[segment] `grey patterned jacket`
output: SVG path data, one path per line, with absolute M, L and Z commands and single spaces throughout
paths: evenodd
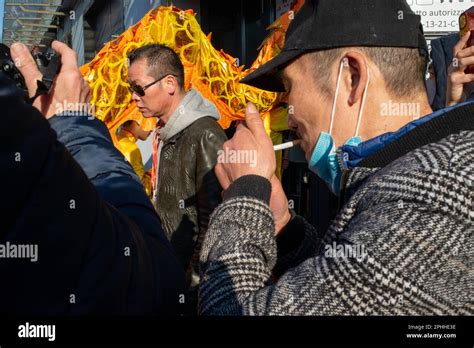
M 274 237 L 274 220 L 268 204 L 271 188 L 269 181 L 260 176 L 245 176 L 234 182 L 224 194 L 224 201 L 213 213 L 200 258 L 201 274 L 199 312 L 205 315 L 470 315 L 474 314 L 473 291 L 474 171 L 474 103 L 449 110 L 414 129 L 366 158 L 344 176 L 343 206 L 327 232 L 319 233 L 301 217 L 294 216 L 278 237 Z

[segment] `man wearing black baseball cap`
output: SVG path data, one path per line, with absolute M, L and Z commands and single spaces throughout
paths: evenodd
M 424 84 L 428 56 L 420 20 L 403 0 L 307 0 L 288 28 L 284 49 L 279 55 L 240 81 L 264 89 L 287 92 L 290 107 L 289 124 L 299 136 L 310 167 L 340 199 L 341 209 L 327 231 L 317 231 L 303 219 L 288 210 L 288 202 L 275 175 L 275 159 L 271 142 L 255 107 L 250 103 L 247 108 L 246 123 L 239 126 L 233 138 L 224 144 L 224 151 L 255 151 L 257 166 L 245 163 L 219 163 L 215 170 L 224 190 L 224 201 L 214 212 L 201 255 L 200 313 L 204 314 L 295 315 L 407 315 L 474 314 L 469 287 L 473 279 L 469 270 L 474 214 L 474 104 L 466 103 L 433 113 L 429 105 Z

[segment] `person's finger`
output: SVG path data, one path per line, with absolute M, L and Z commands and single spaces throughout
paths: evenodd
M 250 103 L 247 103 L 246 111 L 246 115 L 245 122 L 247 127 L 253 134 L 257 139 L 263 134 L 267 135 L 266 134 L 263 121 L 260 116 L 257 109 L 254 104 Z
M 67 70 L 77 70 L 78 68 L 77 57 L 75 52 L 65 44 L 59 41 L 52 41 L 52 47 L 61 58 L 61 68 L 60 73 Z
M 448 77 L 448 81 L 450 81 L 453 83 L 462 83 L 460 82 L 465 75 L 466 77 L 466 73 L 464 72 L 467 66 L 463 66 L 461 70 L 455 70 L 450 72 L 447 77 Z
M 236 132 L 234 133 L 240 132 L 243 128 L 247 128 L 244 122 L 239 122 L 239 123 L 236 128 Z
M 36 94 L 37 88 L 37 80 L 42 80 L 42 74 L 39 70 L 34 59 L 30 53 L 28 49 L 24 44 L 17 42 L 18 43 L 13 43 L 10 50 L 12 59 L 15 65 L 22 75 L 23 75 L 28 92 L 30 97 Z
M 466 57 L 470 57 L 474 55 L 474 46 L 471 46 L 464 49 L 463 49 L 457 53 L 456 58 L 459 60 Z
M 453 51 L 453 59 L 451 65 L 455 71 L 456 70 L 462 72 L 466 69 L 459 64 L 460 55 L 464 49 L 470 36 L 470 30 L 469 32 L 462 36 L 459 42 L 454 46 Z M 469 49 L 463 53 L 465 54 L 469 54 L 467 53 L 471 50 L 468 48 Z
M 456 57 L 461 50 L 465 47 L 470 36 L 470 32 L 469 30 L 466 34 L 461 37 L 460 41 L 457 42 L 453 49 L 453 57 Z
M 256 135 L 244 124 L 240 124 L 237 128 L 231 140 L 229 141 L 232 141 L 233 146 L 242 147 L 240 146 L 250 147 L 254 148 L 258 143 L 259 142 L 251 139 L 261 139 L 262 135 Z
M 451 80 L 451 83 L 455 84 L 464 85 L 464 84 L 472 82 L 474 77 L 474 74 L 462 74 L 464 75 L 459 75 L 455 77 L 455 78 Z
M 470 57 L 460 58 L 458 61 L 459 66 L 460 70 L 464 71 L 466 67 L 471 66 L 469 65 L 474 65 L 474 56 L 468 56 Z
M 214 171 L 219 182 L 221 186 L 224 191 L 230 186 L 231 182 L 224 167 L 221 163 L 217 163 L 215 167 Z

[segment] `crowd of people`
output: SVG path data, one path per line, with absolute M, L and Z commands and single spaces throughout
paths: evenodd
M 135 141 L 151 136 L 132 120 L 122 126 L 118 136 L 120 151 L 115 147 L 104 123 L 79 110 L 89 101 L 89 89 L 78 68 L 75 52 L 63 43 L 54 40 L 52 47 L 61 57 L 62 66 L 48 94 L 36 96 L 41 74 L 25 44 L 13 43 L 11 54 L 26 82 L 32 105 L 24 102 L 16 85 L 0 74 L 0 101 L 5 127 L 0 154 L 4 192 L 0 245 L 38 245 L 37 261 L 0 257 L 0 311 L 7 314 L 66 315 L 114 314 L 127 315 L 474 315 L 472 266 L 474 219 L 474 104 L 469 99 L 474 75 L 465 73 L 466 66 L 474 65 L 474 48 L 465 47 L 469 34 L 455 40 L 446 59 L 442 44 L 432 46 L 436 54 L 432 78 L 426 80 L 430 57 L 419 16 L 415 15 L 404 0 L 369 1 L 307 0 L 290 24 L 281 53 L 240 81 L 265 90 L 285 93 L 289 107 L 288 126 L 296 135 L 310 168 L 339 199 L 339 210 L 326 231 L 317 229 L 292 210 L 276 172 L 275 151 L 256 107 L 248 103 L 245 122 L 240 122 L 230 140 L 218 124 L 220 116 L 216 107 L 195 89 L 185 90 L 183 64 L 172 49 L 156 43 L 137 48 L 129 56 L 128 78 L 133 102 L 144 117 L 155 117 L 159 120 L 153 133 L 153 175 L 146 173 Z M 219 160 L 219 152 L 254 153 L 253 161 Z M 64 105 L 75 105 L 71 110 L 57 109 Z

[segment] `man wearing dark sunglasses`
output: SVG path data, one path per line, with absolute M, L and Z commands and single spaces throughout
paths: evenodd
M 177 75 L 171 74 L 166 74 L 164 75 L 152 82 L 144 86 L 143 87 L 134 83 L 130 83 L 129 89 L 131 93 L 135 93 L 140 97 L 144 97 L 145 95 L 145 90 L 163 79 L 169 75 L 177 77 Z
M 208 225 L 210 215 L 221 200 L 221 187 L 214 173 L 218 153 L 226 139 L 225 133 L 217 123 L 220 117 L 217 108 L 197 91 L 192 89 L 185 91 L 183 66 L 177 54 L 171 48 L 153 43 L 134 50 L 129 56 L 129 64 L 128 77 L 133 100 L 144 117 L 155 117 L 159 119 L 154 136 L 153 181 L 154 187 L 153 202 L 160 217 L 164 229 L 174 248 L 180 262 L 187 273 L 189 284 L 191 288 L 190 301 L 196 300 L 194 289 L 199 282 L 198 262 L 201 243 Z

